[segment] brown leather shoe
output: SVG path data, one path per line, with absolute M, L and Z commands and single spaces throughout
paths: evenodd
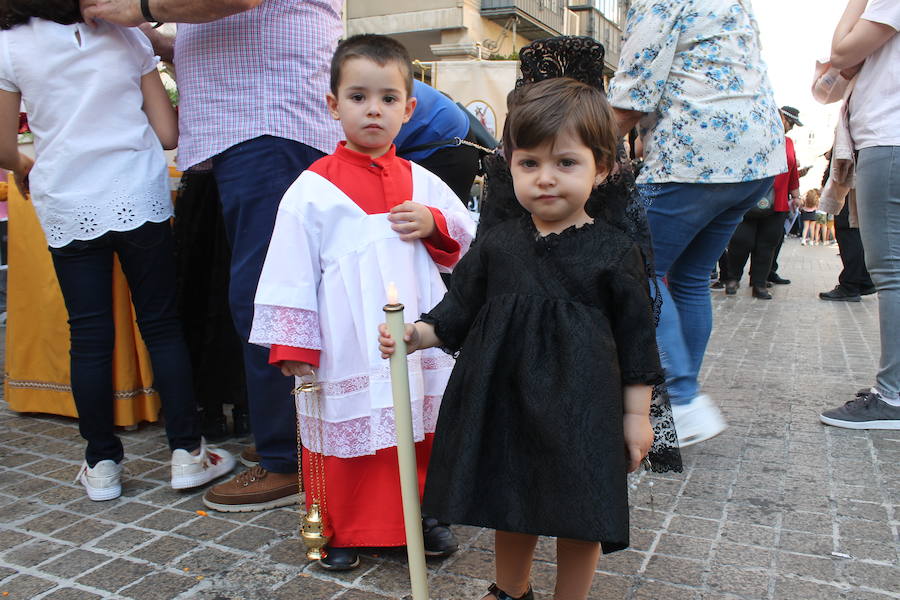
M 257 452 L 255 445 L 245 447 L 243 451 L 240 453 L 239 458 L 240 462 L 245 466 L 249 468 L 256 466 L 260 463 L 260 456 Z
M 208 489 L 203 498 L 204 505 L 212 509 L 222 512 L 251 512 L 298 504 L 302 501 L 299 490 L 297 473 L 270 473 L 260 466 L 255 466 L 224 483 Z

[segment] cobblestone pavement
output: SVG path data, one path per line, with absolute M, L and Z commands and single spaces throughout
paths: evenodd
M 834 247 L 803 247 L 790 239 L 782 249 L 782 275 L 793 279 L 792 285 L 775 287 L 772 302 L 752 299 L 745 280 L 736 297 L 714 293 L 715 327 L 703 373 L 704 387 L 722 406 L 731 427 L 717 438 L 686 450 L 684 474 L 645 476 L 632 494 L 632 548 L 601 559 L 591 599 L 674 600 L 704 598 L 881 600 L 900 597 L 900 537 L 900 432 L 852 431 L 826 427 L 817 422 L 818 411 L 849 399 L 858 388 L 871 384 L 878 355 L 876 298 L 867 296 L 861 303 L 827 303 L 816 296 L 835 285 L 839 262 Z M 92 503 L 73 481 L 84 449 L 74 421 L 65 418 L 15 414 L 0 407 L 0 593 L 5 598 L 79 599 L 106 598 L 227 600 L 232 599 L 352 600 L 394 598 L 410 593 L 403 550 L 365 555 L 360 570 L 334 576 L 305 561 L 299 538 L 297 509 L 230 515 L 201 513 L 200 492 L 178 493 L 167 488 L 169 453 L 159 424 L 123 433 L 128 473 L 120 500 Z M 448 560 L 430 562 L 432 598 L 477 599 L 492 579 L 491 532 L 477 528 L 455 527 L 462 549 Z M 554 573 L 553 541 L 542 539 L 532 575 L 539 599 L 549 600 Z

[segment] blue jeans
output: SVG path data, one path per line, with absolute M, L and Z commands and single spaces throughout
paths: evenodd
M 236 330 L 243 343 L 249 413 L 256 446 L 263 468 L 271 472 L 284 473 L 297 472 L 296 414 L 291 390 L 295 387 L 293 378 L 282 375 L 279 369 L 268 363 L 269 350 L 248 343 L 254 308 L 254 297 L 272 233 L 279 204 L 286 190 L 311 163 L 325 155 L 320 151 L 299 142 L 272 136 L 261 136 L 234 146 L 213 158 L 213 170 L 219 190 L 225 228 L 232 252 L 230 276 L 229 299 Z
M 639 193 L 647 204 L 647 214 L 652 240 L 656 273 L 663 301 L 657 335 L 661 361 L 666 373 L 668 391 L 673 404 L 688 404 L 699 392 L 698 376 L 712 327 L 712 316 L 709 286 L 709 275 L 746 211 L 772 186 L 773 177 L 749 182 L 722 184 L 669 183 L 638 185 Z
M 166 222 L 146 223 L 134 230 L 122 232 L 111 231 L 93 240 L 72 242 L 62 248 L 49 248 L 69 318 L 71 345 L 71 386 L 79 417 L 80 434 L 88 441 L 85 457 L 91 467 L 101 460 L 122 461 L 123 445 L 114 432 L 112 365 L 115 336 L 112 296 L 113 254 L 117 255 L 129 285 L 140 331 L 149 351 L 154 375 L 153 385 L 160 395 L 170 449 L 194 450 L 200 446 L 199 418 L 193 394 L 190 360 L 176 309 L 174 249 L 170 224 Z
M 861 149 L 858 155 L 856 177 L 857 205 L 861 237 L 865 253 L 865 263 L 878 294 L 881 350 L 880 366 L 876 379 L 876 388 L 886 399 L 897 399 L 900 394 L 900 146 L 882 146 Z

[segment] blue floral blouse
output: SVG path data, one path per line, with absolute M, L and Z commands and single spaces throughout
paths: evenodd
M 640 122 L 639 129 L 644 145 L 644 165 L 637 183 L 691 182 L 696 183 L 727 183 L 754 180 L 786 172 L 786 156 L 783 127 L 760 52 L 757 24 L 746 0 L 636 0 L 628 13 L 621 56 L 616 74 L 609 87 L 609 100 L 614 107 L 647 113 Z

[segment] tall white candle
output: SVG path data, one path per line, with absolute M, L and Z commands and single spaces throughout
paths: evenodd
M 402 499 L 407 545 L 408 562 L 413 600 L 428 600 L 429 597 L 419 494 L 418 475 L 415 452 L 407 359 L 407 346 L 404 339 L 405 327 L 403 305 L 399 303 L 396 287 L 392 281 L 387 290 L 388 304 L 384 306 L 388 330 L 396 344 L 394 353 L 390 359 L 390 368 Z

